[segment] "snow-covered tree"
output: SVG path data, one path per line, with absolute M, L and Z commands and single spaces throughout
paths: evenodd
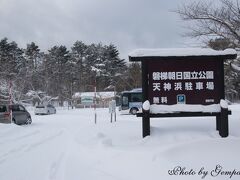
M 131 90 L 135 88 L 140 88 L 141 86 L 141 81 L 142 77 L 141 72 L 141 64 L 137 62 L 133 62 L 135 63 L 130 63 L 123 73 L 119 73 L 118 76 L 119 80 L 118 78 L 117 89 L 120 91 L 127 90 Z
M 59 98 L 57 97 L 53 97 L 46 95 L 48 94 L 42 91 L 35 91 L 31 90 L 27 92 L 26 95 L 27 97 L 31 98 L 31 99 L 33 103 L 33 105 L 40 104 L 45 105 L 49 104 L 51 100 L 56 100 Z
M 27 48 L 24 51 L 25 62 L 24 71 L 24 75 L 23 80 L 27 82 L 23 82 L 25 85 L 25 90 L 30 90 L 28 89 L 35 90 L 40 90 L 42 87 L 42 79 L 41 77 L 42 65 L 44 57 L 43 53 L 41 53 L 39 48 L 33 41 L 31 44 L 27 44 Z
M 85 82 L 83 74 L 84 74 L 85 62 L 86 55 L 87 45 L 85 44 L 81 41 L 76 41 L 73 45 L 71 49 L 71 55 L 73 66 L 72 65 L 73 71 L 73 81 L 75 81 L 76 79 L 77 85 L 77 89 L 75 90 L 82 91 L 84 90 L 84 86 L 83 83 Z
M 80 41 L 76 41 L 71 48 L 69 52 L 65 46 L 54 46 L 45 53 L 41 52 L 40 48 L 33 42 L 27 45 L 26 49 L 20 49 L 15 42 L 9 42 L 7 38 L 0 40 L 0 100 L 4 98 L 7 101 L 9 101 L 9 90 L 10 82 L 12 82 L 14 102 L 20 102 L 29 99 L 29 96 L 25 96 L 30 92 L 44 92 L 53 97 L 58 97 L 61 102 L 66 100 L 71 101 L 73 93 L 81 91 L 92 91 L 96 80 L 97 90 L 101 91 L 110 85 L 116 86 L 116 89 L 122 90 L 126 84 L 120 85 L 122 76 L 124 76 L 128 68 L 124 60 L 119 58 L 119 53 L 116 46 L 112 44 L 108 45 L 104 45 L 100 43 L 87 45 Z M 34 99 L 37 97 L 35 93 Z
M 32 70 L 32 71 L 37 69 L 40 65 L 41 64 L 40 51 L 39 47 L 33 42 L 31 44 L 27 44 L 27 47 L 25 51 L 25 56 L 29 69 Z
M 24 60 L 23 56 L 23 52 L 14 41 L 9 43 L 7 38 L 5 38 L 0 41 L 0 67 L 1 77 L 5 77 L 9 75 L 10 74 L 15 74 L 19 73 L 20 68 L 23 66 L 23 62 Z
M 47 62 L 46 60 L 47 65 L 46 67 L 50 80 L 50 84 L 47 91 L 50 95 L 55 96 L 53 95 L 58 96 L 63 104 L 63 100 L 69 96 L 70 96 L 68 83 L 71 71 L 69 62 L 70 58 L 69 52 L 65 46 L 55 46 L 50 49 L 48 54 L 47 55 Z
M 105 62 L 105 69 L 107 76 L 108 74 L 108 79 L 106 83 L 109 84 L 116 86 L 117 91 L 120 88 L 119 83 L 123 75 L 123 72 L 125 72 L 127 68 L 127 66 L 125 60 L 120 58 L 119 55 L 119 51 L 118 51 L 116 46 L 112 44 L 104 46 L 105 50 L 104 56 Z
M 5 100 L 10 97 L 9 92 L 9 86 L 10 82 L 14 88 L 12 91 L 13 92 L 12 97 L 18 97 L 21 92 L 21 91 L 18 86 L 16 86 L 21 79 L 22 75 L 21 77 L 23 71 L 21 70 L 23 69 L 25 64 L 25 60 L 23 56 L 23 52 L 18 46 L 16 42 L 13 41 L 9 43 L 7 38 L 5 38 L 0 41 L 0 75 L 1 87 L 0 91 L 1 97 L 5 97 Z M 7 83 L 7 88 L 6 86 Z

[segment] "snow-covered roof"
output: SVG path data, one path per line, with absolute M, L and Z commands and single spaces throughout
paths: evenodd
M 114 97 L 115 93 L 111 91 L 112 92 L 100 92 L 100 94 L 98 94 L 102 97 L 100 98 L 109 98 Z
M 94 97 L 95 95 L 95 93 L 93 92 L 81 92 L 83 93 L 79 92 L 76 92 L 73 96 L 73 98 L 77 98 L 86 97 Z M 96 97 L 99 97 L 98 94 L 99 93 L 96 93 Z
M 236 50 L 232 49 L 228 49 L 221 51 L 214 50 L 209 48 L 163 48 L 161 49 L 137 49 L 130 53 L 129 52 L 129 56 L 130 58 L 143 57 L 177 57 L 196 56 L 236 56 L 237 54 Z
M 114 97 L 114 93 L 113 91 L 109 91 L 107 92 L 96 92 L 96 96 L 97 98 L 101 98 L 105 99 L 106 98 L 110 98 Z M 94 97 L 95 96 L 95 92 L 77 92 L 73 95 L 73 98 L 90 97 Z

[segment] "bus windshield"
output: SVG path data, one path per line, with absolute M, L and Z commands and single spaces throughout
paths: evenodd
M 122 92 L 121 97 L 121 105 L 119 109 L 121 111 L 125 110 L 123 111 L 126 111 L 121 113 L 127 113 L 136 114 L 138 110 L 139 111 L 142 107 L 142 92 L 140 91 L 134 92 L 136 91 L 124 91 L 126 92 Z

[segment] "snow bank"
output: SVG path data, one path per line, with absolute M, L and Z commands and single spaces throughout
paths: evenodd
M 167 105 L 160 105 L 154 104 L 150 106 L 150 113 L 154 114 L 161 113 L 167 113 L 184 112 L 220 112 L 221 110 L 220 104 L 204 105 L 193 105 L 185 104 Z
M 129 54 L 130 57 L 152 57 L 156 56 L 167 57 L 194 56 L 210 56 L 229 55 L 235 55 L 238 53 L 233 49 L 227 49 L 223 51 L 218 51 L 208 48 L 165 48 L 161 49 L 137 49 L 130 53 Z

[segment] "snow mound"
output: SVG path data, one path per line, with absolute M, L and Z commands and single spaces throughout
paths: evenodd
M 229 108 L 228 107 L 228 103 L 226 101 L 222 99 L 220 102 L 220 106 L 225 109 Z
M 98 133 L 97 136 L 97 138 L 101 138 L 99 139 L 105 138 L 105 134 L 101 133 Z
M 148 100 L 144 102 L 143 104 L 143 108 L 146 112 L 147 111 L 150 109 L 150 102 Z
M 103 145 L 105 147 L 112 147 L 113 146 L 112 139 L 108 138 L 106 138 L 101 141 L 101 145 Z
M 205 105 L 194 105 L 184 104 L 166 105 L 160 105 L 154 104 L 150 106 L 150 113 L 154 114 L 161 113 L 167 113 L 184 112 L 220 112 L 221 110 L 220 106 L 219 104 Z
M 182 162 L 185 161 L 185 164 L 188 165 L 199 167 L 205 165 L 211 166 L 211 165 L 215 166 L 217 164 L 222 162 L 226 166 L 232 166 L 234 162 L 237 167 L 238 164 L 236 163 L 240 161 L 239 151 L 240 145 L 240 139 L 227 139 L 229 140 L 221 139 L 206 139 L 204 140 L 194 141 L 187 143 L 179 144 L 171 147 L 158 155 L 165 158 L 170 162 L 176 165 L 178 162 Z M 234 149 L 230 148 L 233 146 L 237 147 Z M 204 158 L 198 158 L 200 157 L 198 156 L 202 157 Z
M 102 147 L 112 147 L 113 146 L 112 139 L 107 137 L 106 136 L 104 133 L 100 132 L 98 133 L 97 134 L 97 138 L 98 144 Z

